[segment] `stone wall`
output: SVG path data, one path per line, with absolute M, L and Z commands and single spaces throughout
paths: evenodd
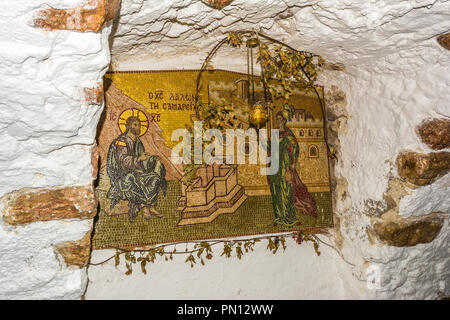
M 112 69 L 120 70 L 199 68 L 209 49 L 229 31 L 255 28 L 296 48 L 320 54 L 327 62 L 318 82 L 325 87 L 330 142 L 337 151 L 338 161 L 333 164 L 335 227 L 320 238 L 334 247 L 321 246 L 322 255 L 318 258 L 310 246 L 297 246 L 291 240 L 285 253 L 275 256 L 266 253 L 263 244 L 241 261 L 221 258 L 209 265 L 192 269 L 181 260 L 169 264 L 164 262 L 156 264 L 147 275 L 124 276 L 124 270 L 114 268 L 113 263 L 90 268 L 87 298 L 292 298 L 331 298 L 434 299 L 450 294 L 449 241 L 449 180 L 448 141 L 445 137 L 448 130 L 450 92 L 448 88 L 450 53 L 436 39 L 449 30 L 450 1 L 422 1 L 398 0 L 386 2 L 351 1 L 253 1 L 235 0 L 217 8 L 208 1 L 186 1 L 150 2 L 124 0 L 112 42 Z M 245 72 L 245 54 L 235 49 L 223 49 L 212 61 L 214 68 L 222 68 Z M 102 250 L 93 252 L 93 261 L 99 261 L 114 252 Z
M 91 161 L 97 123 L 103 108 L 103 93 L 102 78 L 108 67 L 110 59 L 108 41 L 113 18 L 118 9 L 118 1 L 96 0 L 85 1 L 69 0 L 32 1 L 14 0 L 0 3 L 0 67 L 2 79 L 0 83 L 0 139 L 1 143 L 0 172 L 0 299 L 50 299 L 54 298 L 79 299 L 84 292 L 87 282 L 86 267 L 90 251 L 90 236 L 97 205 L 92 186 L 93 168 Z

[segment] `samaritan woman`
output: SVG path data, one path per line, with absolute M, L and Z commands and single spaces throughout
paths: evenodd
M 279 128 L 279 169 L 276 174 L 268 176 L 275 218 L 273 223 L 285 226 L 292 226 L 300 223 L 296 213 L 296 207 L 301 212 L 317 218 L 317 212 L 316 203 L 299 177 L 295 167 L 300 151 L 296 138 L 292 132 L 286 125 L 289 116 L 288 111 L 284 110 L 277 113 L 276 117 Z

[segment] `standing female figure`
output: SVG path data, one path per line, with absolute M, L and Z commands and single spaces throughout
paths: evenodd
M 279 169 L 276 174 L 268 176 L 275 218 L 274 219 L 274 224 L 279 224 L 285 226 L 292 226 L 300 223 L 296 213 L 296 209 L 305 214 L 311 215 L 317 219 L 317 210 L 316 203 L 299 177 L 295 167 L 299 155 L 300 149 L 295 136 L 292 132 L 286 125 L 288 118 L 287 112 L 281 111 L 276 114 L 276 118 L 279 126 Z

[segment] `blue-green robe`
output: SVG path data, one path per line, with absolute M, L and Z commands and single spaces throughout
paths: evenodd
M 121 200 L 125 200 L 129 202 L 129 211 L 130 217 L 135 217 L 139 209 L 143 206 L 152 206 L 156 205 L 160 189 L 166 194 L 167 183 L 165 177 L 166 171 L 164 166 L 157 156 L 149 156 L 147 160 L 143 161 L 137 161 L 137 158 L 145 151 L 142 143 L 138 137 L 135 142 L 129 137 L 124 134 L 122 134 L 112 142 L 109 148 L 107 158 L 107 173 L 110 178 L 111 186 L 107 193 L 107 197 L 111 200 L 111 209 Z
M 296 208 L 300 210 L 300 212 L 317 217 L 317 208 L 314 200 L 307 190 L 306 186 L 301 181 L 295 168 L 299 155 L 300 149 L 295 136 L 287 126 L 284 130 L 280 130 L 279 135 L 279 153 L 278 157 L 279 165 L 279 169 L 276 174 L 268 176 L 274 213 L 274 223 L 280 224 L 286 226 L 292 226 L 299 222 L 297 215 Z M 287 181 L 285 177 L 288 170 L 291 177 L 291 181 Z

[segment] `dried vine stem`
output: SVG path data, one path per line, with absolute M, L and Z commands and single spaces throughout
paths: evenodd
M 295 239 L 298 244 L 309 241 L 313 243 L 316 254 L 320 256 L 319 245 L 320 239 L 313 234 L 296 231 L 287 234 L 272 236 L 265 236 L 247 239 L 223 240 L 218 240 L 210 242 L 204 241 L 194 241 L 163 244 L 150 249 L 143 250 L 141 249 L 133 250 L 116 248 L 116 253 L 112 256 L 98 263 L 89 263 L 90 266 L 97 266 L 102 265 L 114 259 L 116 268 L 120 263 L 120 256 L 125 255 L 126 276 L 132 274 L 134 264 L 140 263 L 141 269 L 145 275 L 147 272 L 147 263 L 154 263 L 158 255 L 166 261 L 173 260 L 173 255 L 186 255 L 185 263 L 190 263 L 192 268 L 199 260 L 202 265 L 205 265 L 205 258 L 210 261 L 213 257 L 213 247 L 219 244 L 223 244 L 223 249 L 221 255 L 230 258 L 234 255 L 239 259 L 246 253 L 253 251 L 255 244 L 263 240 L 267 240 L 267 244 L 266 248 L 274 254 L 281 248 L 285 251 L 286 247 L 286 237 L 291 237 Z M 184 244 L 186 245 L 185 251 L 177 251 L 175 246 Z M 190 250 L 187 249 L 187 244 L 194 244 L 194 248 Z M 169 251 L 164 250 L 169 246 L 174 246 L 173 250 Z M 140 256 L 136 258 L 136 252 Z
M 196 79 L 195 116 L 198 120 L 205 120 L 207 126 L 212 126 L 209 120 L 214 119 L 214 121 L 221 120 L 220 116 L 222 113 L 228 115 L 232 114 L 232 110 L 223 110 L 218 114 L 216 109 L 221 106 L 203 106 L 199 100 L 200 96 L 201 80 L 202 73 L 207 69 L 213 57 L 223 44 L 227 43 L 234 47 L 238 47 L 243 43 L 242 36 L 251 37 L 255 35 L 258 39 L 258 59 L 261 65 L 263 75 L 262 79 L 265 87 L 275 87 L 270 85 L 270 80 L 277 80 L 281 82 L 283 92 L 274 97 L 271 91 L 269 100 L 281 98 L 287 101 L 291 92 L 290 84 L 293 80 L 300 81 L 301 86 L 315 91 L 320 104 L 325 122 L 326 118 L 326 111 L 318 91 L 314 85 L 317 75 L 316 68 L 321 65 L 321 57 L 310 52 L 297 50 L 287 44 L 256 31 L 244 30 L 230 33 L 225 38 L 218 42 L 208 54 L 204 61 Z M 305 242 L 312 242 L 316 253 L 320 256 L 319 242 L 336 249 L 323 241 L 313 234 L 298 231 L 276 236 L 265 236 L 241 240 L 194 241 L 163 244 L 147 250 L 130 250 L 116 247 L 116 254 L 99 263 L 88 263 L 92 266 L 101 265 L 115 259 L 116 268 L 120 263 L 120 256 L 125 255 L 126 274 L 130 275 L 133 270 L 133 264 L 140 263 L 142 272 L 146 274 L 147 263 L 154 263 L 158 255 L 166 261 L 172 260 L 174 255 L 187 255 L 185 263 L 190 263 L 192 268 L 198 261 L 205 266 L 204 256 L 208 261 L 213 258 L 212 247 L 223 244 L 223 250 L 221 255 L 230 258 L 234 254 L 240 260 L 243 254 L 253 250 L 254 245 L 262 240 L 267 240 L 267 247 L 274 255 L 280 248 L 286 249 L 285 239 L 290 236 L 294 238 L 298 244 Z M 275 50 L 277 57 L 270 51 L 267 44 L 261 45 L 260 37 L 272 43 L 280 46 Z M 186 247 L 185 251 L 176 251 L 176 246 L 184 243 Z M 195 177 L 195 165 L 191 169 L 191 178 Z M 173 251 L 164 251 L 167 246 L 174 246 Z M 186 248 L 188 244 L 195 244 L 191 251 Z M 327 142 L 328 155 L 332 156 Z M 314 58 L 318 59 L 317 63 L 312 62 Z M 189 184 L 190 178 L 184 181 Z M 326 140 L 326 125 L 324 134 Z M 287 66 L 289 71 L 283 70 Z M 140 255 L 137 259 L 135 253 Z M 283 50 L 283 48 L 289 49 L 289 51 Z
M 275 39 L 260 32 L 251 30 L 241 30 L 239 31 L 230 32 L 227 37 L 218 42 L 208 54 L 202 65 L 197 77 L 196 86 L 196 90 L 195 103 L 196 107 L 199 103 L 199 97 L 201 78 L 202 73 L 205 71 L 208 65 L 213 57 L 222 46 L 223 44 L 227 43 L 234 47 L 239 47 L 242 43 L 242 35 L 251 36 L 255 36 L 263 38 L 267 40 L 273 44 L 277 44 L 288 49 L 292 52 L 304 54 L 306 57 L 311 58 L 317 57 L 320 61 L 322 58 L 317 55 L 307 51 L 303 51 L 297 50 L 281 41 Z M 311 76 L 307 70 L 304 69 L 312 65 L 314 70 L 314 65 L 308 60 L 303 67 L 300 63 L 297 65 L 300 69 L 302 73 L 310 83 L 314 83 L 314 79 L 311 79 Z M 322 109 L 324 108 L 319 94 L 316 88 L 312 86 L 318 98 L 320 105 Z M 197 107 L 196 109 L 196 117 L 200 118 Z M 271 79 L 263 79 L 264 83 L 265 82 Z M 261 55 L 261 48 L 259 44 L 259 50 Z
M 317 78 L 317 70 L 323 65 L 323 60 L 320 56 L 307 51 L 298 50 L 287 44 L 271 37 L 261 32 L 252 30 L 239 30 L 241 31 L 230 32 L 226 37 L 219 41 L 207 55 L 197 76 L 195 102 L 195 117 L 207 123 L 211 120 L 215 122 L 223 123 L 230 113 L 234 112 L 231 110 L 224 110 L 219 116 L 213 112 L 208 112 L 208 110 L 220 108 L 222 106 L 205 106 L 200 101 L 201 75 L 208 67 L 213 57 L 224 44 L 228 44 L 232 47 L 239 47 L 245 43 L 243 37 L 249 39 L 255 36 L 258 40 L 258 59 L 261 65 L 262 79 L 266 98 L 271 102 L 280 98 L 287 101 L 291 93 L 292 80 L 296 80 L 298 86 L 313 90 L 317 96 L 324 120 L 326 122 L 326 110 L 320 95 L 314 83 Z M 282 83 L 282 92 L 275 95 L 272 92 L 277 91 L 274 86 L 270 84 L 271 79 Z M 326 142 L 326 146 L 329 157 L 333 159 L 337 160 L 334 148 L 330 148 L 329 144 Z M 326 125 L 324 125 L 324 133 L 325 141 L 327 141 L 328 134 Z M 274 50 L 270 49 L 269 45 L 280 45 Z M 206 110 L 206 117 L 201 115 L 200 110 Z M 269 88 L 269 93 L 266 92 L 266 88 Z M 262 46 L 262 40 L 266 41 Z
M 322 240 L 318 237 L 316 235 L 316 240 L 321 243 L 333 249 L 343 260 L 345 262 L 350 265 L 350 266 L 355 267 L 355 264 L 352 263 L 345 259 L 341 252 L 334 246 Z
M 326 111 L 319 93 L 313 82 L 317 79 L 317 70 L 322 64 L 322 57 L 309 52 L 297 50 L 287 44 L 254 30 L 243 30 L 230 33 L 218 42 L 207 55 L 198 73 L 196 81 L 195 108 L 195 117 L 190 120 L 202 120 L 202 130 L 213 128 L 223 129 L 227 126 L 235 127 L 236 118 L 232 106 L 216 105 L 201 102 L 200 96 L 202 73 L 209 68 L 211 60 L 223 45 L 227 44 L 232 47 L 239 47 L 244 44 L 245 36 L 247 40 L 256 37 L 257 41 L 258 53 L 257 61 L 260 63 L 265 97 L 268 103 L 281 98 L 287 102 L 295 86 L 313 90 L 317 96 L 322 112 L 325 123 L 326 119 Z M 182 179 L 183 184 L 189 185 L 197 179 L 197 171 L 200 165 L 193 163 L 185 167 L 185 174 Z M 327 141 L 327 126 L 324 124 L 324 134 L 328 155 L 332 158 L 337 159 Z M 274 80 L 282 84 L 281 93 L 276 89 L 276 85 L 270 83 Z M 274 49 L 269 46 L 280 45 Z M 193 131 L 192 127 L 187 126 L 188 130 Z

